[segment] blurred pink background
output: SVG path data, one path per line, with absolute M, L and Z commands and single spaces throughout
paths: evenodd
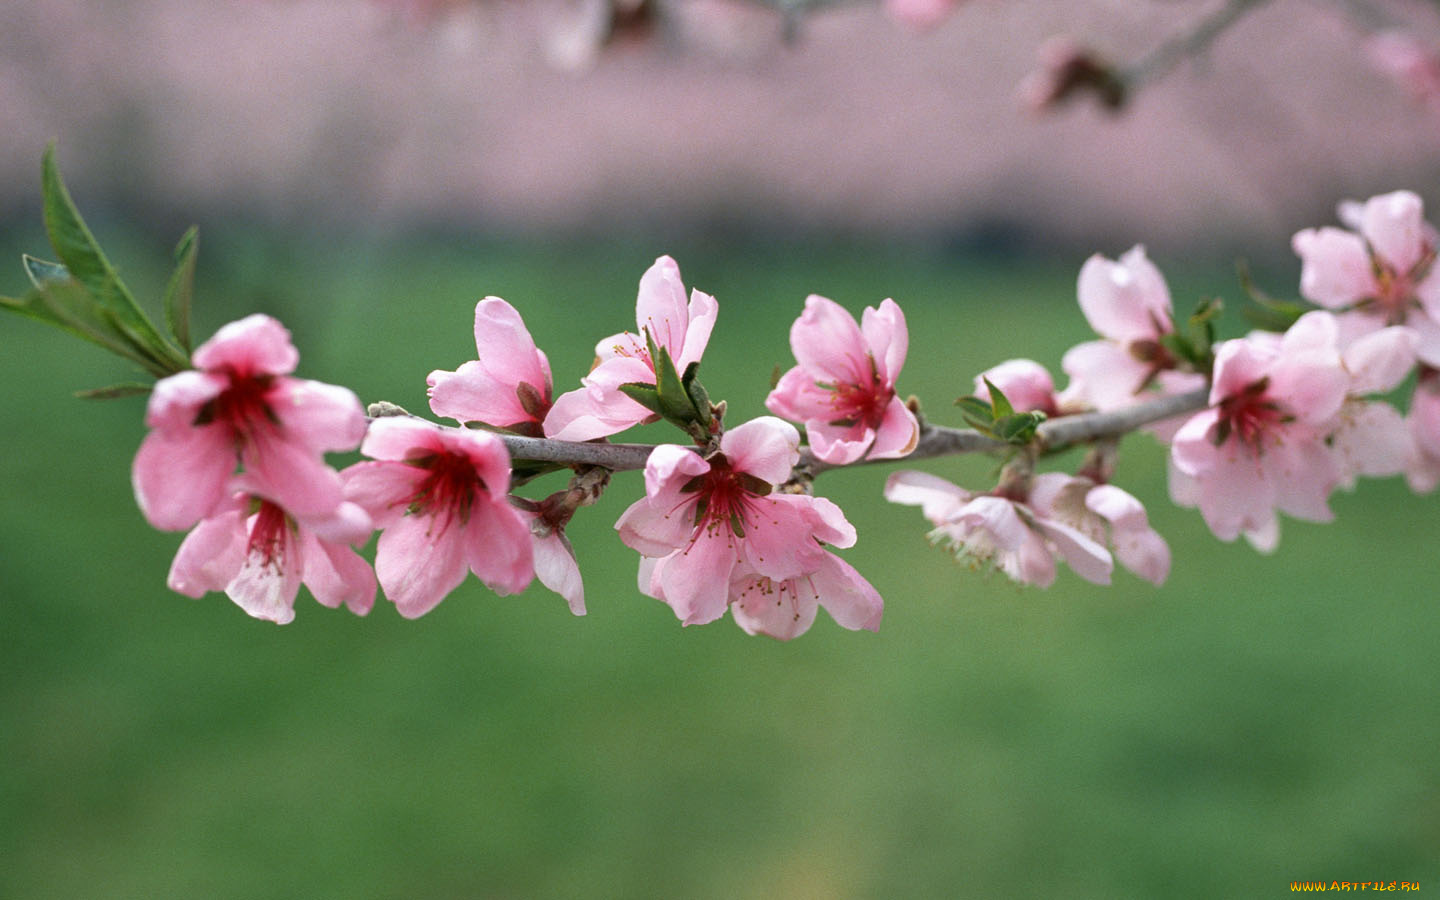
M 363 0 L 89 0 L 19 0 L 0 32 L 1 210 L 34 212 L 41 150 L 54 137 L 73 191 L 193 216 L 201 208 L 297 222 L 391 225 L 456 221 L 527 232 L 702 222 L 902 234 L 1002 227 L 1044 240 L 1182 245 L 1201 238 L 1285 240 L 1299 226 L 1332 221 L 1335 201 L 1406 186 L 1434 201 L 1440 130 L 1433 113 L 1365 61 L 1361 32 L 1330 3 L 1281 0 L 1263 6 L 1115 117 L 1081 101 L 1043 118 L 1022 110 L 1015 91 L 1046 37 L 1066 31 L 1115 60 L 1133 59 L 1218 4 L 1135 0 L 971 0 L 937 28 L 921 33 L 896 24 L 877 5 L 849 5 L 806 17 L 796 42 L 783 43 L 778 16 L 740 0 L 677 0 L 649 40 L 622 40 L 590 59 L 563 2 L 459 4 L 433 12 Z M 1395 1 L 1377 6 L 1433 38 L 1438 33 L 1434 4 Z

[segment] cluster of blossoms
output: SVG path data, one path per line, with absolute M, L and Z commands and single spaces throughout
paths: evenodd
M 1302 314 L 1282 333 L 1261 331 L 1213 346 L 1197 346 L 1177 333 L 1166 281 L 1138 246 L 1114 262 L 1095 255 L 1082 267 L 1077 290 L 1082 313 L 1103 340 L 1077 345 L 1061 361 L 1071 382 L 1058 394 L 1045 367 L 1031 360 L 1010 360 L 976 377 L 976 395 L 988 399 L 991 386 L 1003 392 L 1014 409 L 1039 411 L 1051 419 L 1091 411 L 1119 411 L 1153 399 L 1203 391 L 1204 409 L 1154 423 L 1149 430 L 1170 447 L 1170 495 L 1179 506 L 1198 507 L 1213 534 L 1229 542 L 1242 535 L 1260 551 L 1273 551 L 1279 539 L 1279 512 L 1316 523 L 1333 519 L 1327 500 L 1336 488 L 1353 486 L 1357 478 L 1406 474 L 1413 489 L 1428 492 L 1440 482 L 1440 277 L 1435 271 L 1437 236 L 1414 193 L 1402 191 L 1340 206 L 1340 218 L 1349 228 L 1306 229 L 1292 243 L 1302 262 L 1300 294 L 1320 308 Z M 1018 473 L 987 494 L 975 494 L 923 472 L 898 472 L 886 482 L 887 498 L 919 507 L 936 528 L 932 535 L 972 561 L 989 561 L 1017 580 L 1046 585 L 1054 579 L 1054 560 L 1061 557 L 1086 580 L 1107 583 L 1113 566 L 1107 543 L 1124 566 L 1159 584 L 1169 570 L 1169 552 L 1136 499 L 1106 482 L 1105 454 L 1096 452 L 1077 475 Z M 1418 370 L 1408 418 L 1382 399 Z
M 971 431 L 922 423 L 917 401 L 896 394 L 910 344 L 905 315 L 889 298 L 856 318 L 827 297 L 810 296 L 789 334 L 796 365 L 779 376 L 764 404 L 772 414 L 727 428 L 724 402 L 712 403 L 697 374 L 720 310 L 713 296 L 685 288 L 675 261 L 662 256 L 639 280 L 635 329 L 605 337 L 578 388 L 556 396 L 550 363 L 515 308 L 489 296 L 474 309 L 475 360 L 427 376 L 430 410 L 450 427 L 377 403 L 368 415 L 349 389 L 293 377 L 299 359 L 284 326 L 261 314 L 228 324 L 186 357 L 193 244 L 185 243 L 165 298 L 172 343 L 146 319 L 90 237 L 46 156 L 47 219 L 61 263 L 26 259 L 34 290 L 0 305 L 78 331 L 157 374 L 131 479 L 141 512 L 157 529 L 187 530 L 167 582 L 183 595 L 223 591 L 252 617 L 288 623 L 301 583 L 323 604 L 366 614 L 380 589 L 405 618 L 423 616 L 472 574 L 498 594 L 520 593 L 536 578 L 584 616 L 584 584 L 565 527 L 606 489 L 613 471 L 643 468 L 644 492 L 615 522 L 620 541 L 638 553 L 638 586 L 689 626 L 731 615 L 746 632 L 788 640 L 809 630 L 821 606 L 843 628 L 878 630 L 884 602 L 871 584 L 833 551 L 855 545 L 857 530 L 835 504 L 813 494 L 813 479 L 826 468 L 981 450 L 1006 454 L 997 486 L 977 492 L 917 470 L 892 472 L 883 491 L 889 501 L 920 507 L 938 542 L 975 567 L 992 566 L 1019 582 L 1050 585 L 1062 560 L 1087 581 L 1108 585 L 1116 563 L 1156 585 L 1168 577 L 1172 555 L 1139 500 L 1112 482 L 1119 437 L 1142 426 L 1168 446 L 1171 499 L 1199 511 L 1215 536 L 1269 551 L 1278 545 L 1280 513 L 1310 521 L 1330 521 L 1329 495 L 1360 478 L 1404 474 L 1417 493 L 1440 485 L 1440 234 L 1424 220 L 1420 198 L 1404 190 L 1339 207 L 1343 228 L 1305 229 L 1292 238 L 1302 266 L 1299 291 L 1315 308 L 1271 304 L 1284 327 L 1215 343 L 1212 302 L 1178 323 L 1165 279 L 1139 246 L 1112 261 L 1096 254 L 1079 271 L 1079 308 L 1098 336 L 1063 355 L 1064 391 L 1039 362 L 1012 358 L 975 376 L 973 394 L 956 401 Z M 659 419 L 679 428 L 688 441 L 657 446 L 609 444 L 608 437 Z M 572 473 L 566 488 L 535 500 L 511 489 L 559 469 Z M 1078 443 L 1091 448 L 1075 472 L 1037 471 L 1039 462 Z M 1385 398 L 1413 376 L 1414 388 L 1405 414 Z M 324 456 L 358 450 L 365 459 L 337 472 Z M 378 530 L 373 566 L 359 552 Z
M 160 380 L 151 395 L 146 422 L 152 429 L 135 458 L 133 481 L 141 510 L 155 528 L 192 530 L 180 547 L 168 583 L 192 597 L 218 589 L 255 617 L 288 623 L 301 582 L 324 604 L 368 613 L 379 587 L 404 617 L 423 616 L 472 573 L 499 594 L 520 592 L 535 578 L 565 598 L 575 615 L 585 614 L 582 580 L 564 527 L 579 507 L 594 501 L 609 473 L 579 465 L 569 488 L 538 501 L 511 495 L 512 459 L 501 434 L 561 441 L 595 441 L 662 416 L 675 420 L 668 379 L 685 370 L 689 387 L 718 315 L 717 301 L 697 289 L 687 297 L 676 262 L 663 256 L 641 277 L 635 329 L 599 341 L 596 365 L 576 390 L 555 397 L 550 365 L 517 312 L 499 297 L 480 300 L 475 313 L 476 360 L 427 377 L 432 413 L 470 427 L 446 427 L 406 415 L 369 418 L 349 390 L 290 377 L 299 359 L 283 326 L 261 314 L 225 326 L 192 354 L 193 369 Z M 822 605 L 847 629 L 878 629 L 883 600 L 869 583 L 828 548 L 854 545 L 856 531 L 834 503 L 788 487 L 800 458 L 798 430 L 780 419 L 766 416 L 725 430 L 722 408 L 694 399 L 682 424 L 694 443 L 654 447 L 644 465 L 646 493 L 616 523 L 622 541 L 640 553 L 640 590 L 669 604 L 685 625 L 713 621 L 730 609 L 745 631 L 787 639 L 807 631 Z M 829 437 L 816 452 L 831 463 L 902 455 L 916 445 L 920 424 L 893 392 L 908 344 L 903 315 L 891 300 L 866 311 L 862 327 L 831 301 L 812 296 L 791 338 L 801 364 L 777 388 L 769 404 Z M 358 449 L 367 459 L 338 472 L 324 462 L 324 454 Z M 353 549 L 379 530 L 373 570 Z

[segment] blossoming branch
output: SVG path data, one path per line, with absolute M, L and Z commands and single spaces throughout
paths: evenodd
M 148 394 L 145 437 L 134 459 L 131 481 L 141 513 L 157 529 L 185 532 L 166 583 L 180 594 L 224 593 L 254 618 L 288 623 L 302 583 L 324 605 L 368 613 L 379 591 L 408 619 L 431 610 L 472 574 L 497 594 L 517 593 L 536 579 L 585 615 L 581 558 L 565 533 L 571 519 L 612 487 L 612 474 L 643 469 L 643 492 L 614 523 L 620 542 L 636 552 L 639 591 L 668 605 L 687 626 L 731 615 L 745 631 L 786 640 L 808 631 L 821 607 L 843 628 L 878 630 L 885 604 L 873 586 L 836 552 L 855 545 L 858 531 L 836 504 L 815 493 L 817 479 L 829 469 L 982 452 L 1001 457 L 998 484 L 973 490 L 917 470 L 892 471 L 882 487 L 887 500 L 920 507 L 931 537 L 973 568 L 993 568 L 1020 582 L 1049 586 L 1061 560 L 1088 582 L 1109 584 L 1116 563 L 1157 586 L 1167 578 L 1172 555 L 1138 498 L 1113 482 L 1120 438 L 1141 428 L 1169 447 L 1171 500 L 1199 511 L 1215 536 L 1271 551 L 1280 539 L 1280 513 L 1310 521 L 1330 521 L 1329 496 L 1365 477 L 1404 474 L 1418 493 L 1440 484 L 1440 276 L 1435 273 L 1437 238 L 1415 194 L 1401 191 L 1340 207 L 1342 225 L 1301 231 L 1292 243 L 1303 264 L 1299 291 L 1315 308 L 1265 300 L 1272 329 L 1217 343 L 1214 302 L 1178 319 L 1164 277 L 1139 245 L 1113 261 L 1096 254 L 1079 271 L 1079 308 L 1098 336 L 1063 355 L 1064 390 L 1040 363 L 1016 357 L 978 374 L 956 406 L 963 428 L 936 424 L 898 390 L 908 351 L 908 324 L 900 305 L 889 298 L 855 316 L 827 297 L 808 297 L 789 334 L 796 365 L 779 376 L 764 404 L 773 415 L 733 424 L 699 379 L 702 360 L 721 310 L 716 297 L 684 286 L 677 262 L 663 255 L 639 279 L 634 328 L 599 339 L 593 369 L 558 396 L 549 362 L 515 308 L 496 296 L 478 302 L 473 323 L 477 359 L 427 377 L 432 422 L 380 401 L 366 409 L 349 389 L 293 376 L 300 357 L 282 323 L 259 313 L 231 323 L 192 349 L 188 322 L 197 249 L 192 231 L 181 243 L 164 297 L 165 329 L 155 326 L 106 259 L 64 188 L 51 150 L 42 165 L 45 221 L 57 261 L 24 258 L 32 289 L 0 306 L 69 331 L 129 360 L 157 380 L 88 392 L 97 398 Z M 635 425 L 658 420 L 677 429 L 676 442 L 655 446 L 609 442 Z M 565 484 L 539 500 L 512 494 L 518 483 L 554 477 Z M 1089 447 L 1075 471 L 1042 471 L 1059 450 Z M 1405 414 L 1387 400 L 1413 374 L 1415 386 Z M 337 472 L 325 455 L 357 450 L 368 458 Z M 379 531 L 372 564 L 358 551 Z

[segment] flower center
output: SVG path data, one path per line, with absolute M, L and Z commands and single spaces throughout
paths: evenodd
M 200 426 L 216 423 L 222 423 L 230 428 L 238 442 L 246 434 L 266 424 L 279 426 L 279 421 L 268 402 L 268 396 L 273 387 L 273 375 L 243 375 L 231 373 L 229 386 L 218 395 L 200 408 L 193 425 Z
M 695 516 L 696 529 L 692 541 L 698 538 L 702 530 L 712 536 L 723 529 L 733 536 L 743 538 L 748 524 L 753 521 L 756 501 L 772 491 L 773 485 L 747 473 L 733 470 L 723 454 L 717 454 L 709 459 L 711 467 L 709 471 L 692 479 L 682 487 L 682 492 L 698 494 Z
M 883 389 L 873 356 L 867 355 L 868 373 L 857 377 L 856 382 L 841 382 L 831 385 L 819 385 L 832 391 L 831 404 L 837 415 L 830 425 L 841 427 L 850 427 L 861 424 L 877 429 L 883 421 L 890 399 L 889 392 Z
M 407 513 L 414 515 L 446 515 L 444 525 L 448 525 L 451 516 L 458 516 L 462 524 L 467 522 L 477 495 L 487 490 L 470 459 L 462 455 L 450 453 L 431 453 L 406 460 L 409 464 L 429 471 L 409 500 Z
M 283 568 L 284 551 L 290 528 L 287 515 L 281 507 L 267 500 L 260 500 L 250 532 L 247 553 L 249 558 L 258 560 L 262 566 L 272 566 L 278 570 Z
M 1214 442 L 1218 446 L 1224 444 L 1232 435 L 1258 453 L 1262 448 L 1264 437 L 1276 426 L 1293 420 L 1277 403 L 1267 397 L 1268 377 L 1254 382 L 1238 393 L 1223 399 L 1219 405 L 1219 420 Z

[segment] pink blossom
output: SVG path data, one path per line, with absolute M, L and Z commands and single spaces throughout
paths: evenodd
M 854 568 L 834 554 L 825 551 L 814 572 L 782 579 L 774 579 L 756 573 L 743 564 L 736 567 L 730 579 L 729 607 L 737 624 L 749 634 L 762 634 L 781 640 L 789 640 L 804 634 L 814 622 L 819 608 L 824 607 L 838 624 L 847 629 L 877 631 L 883 614 L 883 598 Z M 673 554 L 660 559 L 643 559 L 639 585 L 643 593 L 665 601 L 663 569 L 682 557 Z
M 1340 488 L 1353 489 L 1357 476 L 1384 477 L 1405 472 L 1415 456 L 1415 445 L 1410 431 L 1398 410 L 1383 400 L 1366 399 L 1368 395 L 1388 393 L 1396 388 L 1414 367 L 1416 335 L 1412 329 L 1391 325 L 1356 339 L 1342 351 L 1342 364 L 1350 378 L 1346 398 L 1329 429 L 1328 442 L 1341 470 Z
M 1066 353 L 1061 364 L 1071 381 L 1057 399 L 1062 410 L 1089 409 L 1105 411 L 1121 408 L 1159 396 L 1166 396 L 1204 387 L 1204 375 L 1176 370 L 1179 364 L 1161 340 L 1174 331 L 1171 296 L 1162 274 L 1148 259 L 1142 246 L 1137 245 L 1114 262 L 1096 253 L 1082 266 L 1076 290 L 1081 308 L 1091 327 L 1106 340 L 1078 344 Z M 1169 422 L 1154 430 L 1164 439 L 1177 423 Z
M 878 459 L 903 457 L 915 449 L 919 436 L 918 420 L 895 394 L 895 384 L 908 352 L 908 333 L 903 312 L 893 300 L 883 300 L 878 309 L 866 307 L 860 326 L 838 303 L 812 294 L 791 330 L 790 343 L 798 364 L 783 375 L 764 403 L 776 415 L 804 423 L 811 449 L 819 459 L 832 464 L 848 464 L 861 458 Z
M 563 597 L 574 615 L 581 616 L 586 614 L 583 583 L 572 546 L 562 526 L 557 526 L 546 520 L 543 506 L 534 510 L 519 508 L 519 515 L 531 531 L 535 576 L 544 586 Z
M 1337 313 L 1341 349 L 1359 337 L 1389 325 L 1405 325 L 1416 332 L 1418 358 L 1432 366 L 1440 365 L 1440 277 L 1434 266 L 1437 241 L 1436 230 L 1423 219 L 1423 202 L 1409 190 L 1372 197 L 1364 203 L 1342 203 L 1339 216 L 1353 231 L 1329 227 L 1303 230 L 1295 235 L 1291 245 L 1302 261 L 1300 292 L 1307 298 Z
M 686 625 L 710 622 L 722 616 L 729 604 L 732 580 L 747 573 L 777 582 L 813 574 L 830 566 L 820 542 L 844 548 L 853 545 L 856 533 L 837 506 L 821 498 L 774 491 L 774 487 L 787 481 L 798 458 L 799 435 L 793 426 L 772 417 L 761 417 L 724 432 L 718 451 L 707 460 L 691 449 L 665 444 L 651 452 L 645 470 L 646 496 L 629 507 L 615 525 L 624 544 L 659 562 L 642 563 L 642 589 L 669 604 Z
M 1365 41 L 1364 49 L 1366 57 L 1374 68 L 1408 91 L 1414 99 L 1429 106 L 1432 112 L 1440 108 L 1440 55 L 1434 45 L 1424 42 L 1409 32 L 1391 30 L 1374 34 Z
M 281 323 L 258 313 L 224 326 L 192 354 L 196 370 L 179 373 L 157 382 L 148 402 L 146 422 L 150 429 L 135 458 L 131 475 L 138 504 L 148 521 L 157 528 L 180 531 L 213 514 L 225 499 L 238 462 L 242 464 L 252 493 L 276 502 L 296 517 L 313 518 L 331 515 L 343 499 L 340 478 L 322 459 L 323 452 L 354 450 L 365 433 L 365 414 L 353 392 L 337 386 L 288 377 L 299 357 Z
M 357 504 L 342 502 L 328 519 L 300 523 L 276 503 L 241 492 L 234 493 L 213 515 L 204 519 L 186 536 L 175 557 L 167 581 L 172 590 L 196 598 L 208 591 L 223 591 L 250 616 L 283 624 L 294 619 L 294 602 L 302 582 L 322 605 L 337 609 L 342 603 L 360 616 L 371 611 L 377 583 L 370 567 L 349 545 L 366 539 L 371 532 L 371 520 Z
M 945 20 L 959 4 L 960 0 L 885 0 L 885 11 L 894 19 L 908 26 L 920 29 L 933 28 Z
M 552 384 L 550 366 L 544 353 L 537 348 L 519 313 L 499 297 L 487 297 L 476 305 L 474 331 L 478 360 L 466 362 L 456 371 L 435 370 L 426 378 L 431 409 L 438 416 L 453 418 L 461 422 L 475 422 L 535 437 L 543 436 L 542 424 L 552 404 Z
M 946 544 L 962 559 L 974 566 L 993 565 L 1018 582 L 1047 587 L 1056 579 L 1056 556 L 1062 557 L 1079 576 L 1096 584 L 1110 584 L 1113 560 L 1106 548 L 1076 529 L 1046 516 L 1022 499 L 970 492 L 940 477 L 917 471 L 894 472 L 886 481 L 884 496 L 892 502 L 921 507 L 923 515 L 936 527 L 930 534 L 933 541 Z
M 583 388 L 559 396 L 544 421 L 545 435 L 554 439 L 581 441 L 612 435 L 653 417 L 650 411 L 621 392 L 620 386 L 633 383 L 656 385 L 655 363 L 650 357 L 645 336 L 647 332 L 658 347 L 667 350 L 679 373 L 701 358 L 718 315 L 718 305 L 712 296 L 694 289 L 687 304 L 678 266 L 669 256 L 660 257 L 641 278 L 637 302 L 637 333 L 625 332 L 605 338 L 596 346 L 597 366 L 582 380 Z
M 445 429 L 420 420 L 396 417 L 373 421 L 360 450 L 375 461 L 357 463 L 343 471 L 346 497 L 365 508 L 382 532 L 377 545 L 375 570 L 381 586 L 402 615 L 412 619 L 429 611 L 464 580 L 467 569 L 500 595 L 523 591 L 534 575 L 530 530 L 506 498 L 510 475 L 509 458 L 503 443 L 494 433 Z
M 1334 316 L 1314 311 L 1301 317 L 1282 337 L 1264 332 L 1221 344 L 1217 352 L 1209 408 L 1191 418 L 1177 431 L 1172 445 L 1171 496 L 1179 505 L 1198 506 L 1214 535 L 1229 542 L 1243 533 L 1258 550 L 1269 551 L 1278 540 L 1277 510 L 1313 522 L 1333 519 L 1327 496 L 1344 479 L 1344 471 L 1326 443 L 1350 387 L 1351 378 L 1342 365 Z
M 1044 517 L 1070 526 L 1099 544 L 1111 546 L 1118 561 L 1136 575 L 1157 585 L 1163 584 L 1170 570 L 1171 554 L 1167 543 L 1149 524 L 1145 509 L 1137 498 L 1120 488 L 1110 484 L 1098 484 L 1090 479 L 1061 473 L 1045 473 L 1033 477 L 1028 500 L 1031 507 Z
M 1039 411 L 1049 416 L 1057 416 L 1059 412 L 1052 376 L 1040 363 L 1026 359 L 1012 359 L 997 365 L 976 376 L 974 380 L 975 397 L 991 402 L 987 381 L 999 389 L 1017 412 Z

